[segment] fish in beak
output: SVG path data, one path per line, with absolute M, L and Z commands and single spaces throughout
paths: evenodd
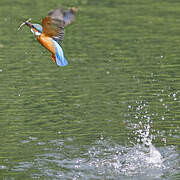
M 28 27 L 32 27 L 32 24 L 29 22 L 31 22 L 31 18 L 28 19 L 28 20 L 24 22 L 18 27 L 17 31 L 18 31 L 25 25 L 30 26 Z

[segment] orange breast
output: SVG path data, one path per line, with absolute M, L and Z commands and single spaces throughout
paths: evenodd
M 37 40 L 47 49 L 52 53 L 55 54 L 55 50 L 52 40 L 52 38 L 51 38 L 47 36 L 46 37 L 43 33 L 39 36 L 41 37 L 37 37 Z

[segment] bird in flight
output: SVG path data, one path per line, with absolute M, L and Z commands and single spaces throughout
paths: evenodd
M 68 62 L 64 56 L 63 50 L 60 44 L 63 39 L 64 35 L 64 27 L 71 23 L 75 18 L 75 14 L 78 10 L 74 7 L 70 9 L 65 11 L 61 8 L 58 8 L 48 13 L 48 14 L 49 15 L 42 19 L 42 26 L 38 24 L 33 24 L 31 23 L 31 19 L 29 19 L 21 24 L 18 29 L 19 30 L 22 26 L 26 25 L 30 27 L 31 31 L 42 46 L 43 46 L 48 50 L 50 51 L 52 60 L 59 66 L 64 66 L 68 65 Z

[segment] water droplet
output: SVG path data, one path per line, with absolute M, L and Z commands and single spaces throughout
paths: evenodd
M 68 136 L 67 141 L 72 142 L 73 140 L 70 136 L 69 138 Z
M 45 143 L 43 142 L 38 142 L 37 145 L 45 145 Z
M 2 165 L 1 167 L 0 165 L 0 169 L 7 169 L 7 167 Z
M 63 132 L 59 131 L 58 130 L 58 134 L 61 134 Z
M 35 137 L 29 136 L 28 138 L 31 140 L 37 140 L 37 138 Z

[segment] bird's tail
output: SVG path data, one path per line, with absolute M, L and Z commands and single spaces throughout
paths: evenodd
M 68 65 L 68 62 L 64 56 L 63 50 L 59 44 L 55 41 L 53 40 L 54 45 L 55 49 L 55 54 L 56 52 L 55 56 L 56 60 L 56 64 L 59 66 L 64 66 Z

